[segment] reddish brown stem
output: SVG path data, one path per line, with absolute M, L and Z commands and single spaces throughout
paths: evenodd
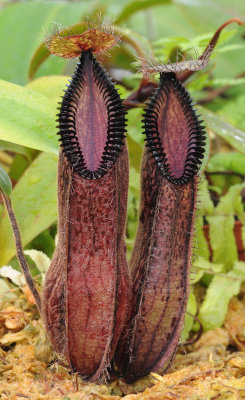
M 186 314 L 187 314 L 193 318 L 199 325 L 199 329 L 196 335 L 192 338 L 184 342 L 180 342 L 179 345 L 179 346 L 183 346 L 192 345 L 198 341 L 202 335 L 203 333 L 203 325 L 199 319 L 194 315 L 187 311 L 186 310 Z
M 231 19 L 230 19 L 224 23 L 217 29 L 209 43 L 205 49 L 203 53 L 198 59 L 202 60 L 205 56 L 206 52 L 210 49 L 213 51 L 218 41 L 219 37 L 221 33 L 224 28 L 232 23 L 236 23 L 239 25 L 243 25 L 243 22 L 238 18 L 233 18 Z M 195 72 L 191 71 L 186 71 L 188 72 L 184 72 L 178 75 L 178 79 L 182 82 L 184 82 Z
M 5 195 L 1 189 L 0 190 L 4 204 L 7 211 L 12 228 L 13 233 L 15 242 L 16 250 L 16 254 L 22 271 L 25 277 L 27 285 L 28 285 L 33 295 L 36 304 L 40 314 L 41 314 L 41 300 L 40 295 L 37 289 L 31 274 L 24 255 L 22 244 L 19 227 L 11 204 L 11 200 Z

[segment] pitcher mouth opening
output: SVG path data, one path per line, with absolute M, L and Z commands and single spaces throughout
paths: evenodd
M 98 179 L 104 176 L 110 168 L 114 165 L 124 143 L 125 135 L 126 115 L 122 101 L 114 85 L 100 64 L 96 60 L 90 50 L 82 54 L 79 63 L 61 103 L 60 111 L 58 115 L 58 125 L 61 145 L 65 155 L 74 171 L 82 177 L 86 179 Z
M 143 119 L 144 125 L 144 133 L 146 137 L 147 146 L 166 179 L 173 184 L 179 185 L 184 184 L 192 180 L 197 173 L 204 157 L 206 138 L 205 129 L 194 109 L 191 97 L 187 91 L 178 80 L 174 72 L 169 73 L 160 73 L 160 84 L 158 90 L 149 103 Z

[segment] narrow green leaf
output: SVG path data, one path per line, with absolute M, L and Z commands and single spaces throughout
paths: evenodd
M 204 273 L 204 271 L 196 266 L 196 262 L 200 260 L 199 259 L 203 260 L 203 258 L 201 257 L 199 257 L 193 261 L 191 267 L 191 283 L 192 285 L 199 281 L 202 277 Z
M 126 20 L 135 13 L 139 11 L 144 10 L 151 7 L 157 5 L 170 4 L 173 2 L 170 0 L 137 0 L 129 3 L 121 12 L 117 18 L 117 23 L 120 24 L 121 22 Z
M 208 244 L 204 234 L 203 227 L 203 216 L 202 216 L 198 214 L 195 221 L 195 229 L 194 248 L 194 256 L 198 256 L 208 260 L 210 256 L 210 254 Z
M 219 53 L 223 53 L 236 50 L 244 51 L 245 50 L 245 46 L 241 44 L 228 44 L 230 45 L 223 46 L 216 51 Z M 223 80 L 224 83 L 220 83 L 220 84 L 225 85 L 230 83 L 227 83 L 226 84 L 226 80 L 224 77 L 224 81 L 222 78 L 219 80 L 218 78 L 217 81 L 221 81 Z M 244 81 L 241 77 L 241 82 L 243 85 Z M 228 79 L 227 81 L 228 82 Z
M 54 103 L 49 101 L 47 97 L 40 94 L 27 88 L 3 81 L 0 81 L 0 102 L 1 106 L 0 121 L 0 139 L 10 142 L 33 148 L 39 150 L 58 154 L 58 139 L 56 133 L 56 118 L 57 111 Z
M 211 273 L 216 274 L 224 272 L 224 265 L 222 264 L 217 264 L 210 262 L 202 257 L 199 257 L 198 259 L 194 261 L 193 266 L 193 268 L 203 272 Z
M 131 252 L 134 239 L 135 239 L 138 221 L 138 216 L 139 200 L 140 194 L 139 190 L 140 184 L 140 174 L 138 170 L 131 166 L 129 172 L 129 182 L 128 205 L 128 211 L 127 232 L 127 236 L 129 240 L 127 244 L 128 244 L 128 256 L 129 258 Z
M 241 231 L 242 238 L 243 248 L 245 248 L 245 226 L 242 226 Z
M 239 129 L 227 122 L 221 117 L 211 111 L 199 106 L 200 111 L 204 117 L 207 123 L 207 127 L 223 138 L 225 140 L 232 146 L 239 151 L 245 153 L 245 132 Z
M 230 85 L 228 86 L 243 85 L 245 84 L 245 78 L 232 78 L 228 77 L 230 78 L 222 78 L 210 79 L 208 82 L 208 86 L 214 87 L 217 86 L 215 87 Z M 232 99 L 232 102 L 236 103 L 235 99 Z M 245 50 L 245 46 L 243 46 L 243 50 Z M 241 95 L 240 97 L 242 97 Z M 228 103 L 230 103 L 229 101 Z
M 34 53 L 30 62 L 30 64 L 28 72 L 28 77 L 29 79 L 33 79 L 35 75 L 35 74 L 39 68 L 50 55 L 50 53 L 45 43 L 41 43 L 43 44 L 39 45 Z
M 244 214 L 244 208 L 241 195 L 241 191 L 245 188 L 245 183 L 241 183 L 243 184 L 237 184 L 230 187 L 228 191 L 225 195 L 221 197 L 219 204 L 215 207 L 215 215 L 220 215 L 224 214 L 229 215 L 235 215 L 242 218 Z
M 54 223 L 57 217 L 56 179 L 57 161 L 57 156 L 46 153 L 42 153 L 37 157 L 23 175 L 13 190 L 12 195 L 12 204 L 20 228 L 23 245 L 24 247 L 41 232 Z M 8 218 L 4 211 L 0 224 L 0 265 L 5 265 L 15 254 L 15 247 L 12 232 Z
M 187 313 L 186 312 L 184 326 L 181 335 L 181 339 L 182 341 L 186 341 L 188 339 L 189 335 L 194 323 L 194 320 L 192 316 Z M 197 311 L 197 304 L 195 296 L 193 292 L 191 292 L 188 299 L 187 310 L 190 314 L 195 315 Z
M 214 205 L 211 199 L 210 194 L 208 187 L 208 180 L 203 177 L 202 177 L 199 182 L 198 187 L 198 215 L 212 215 L 214 210 Z
M 245 155 L 241 153 L 237 152 L 227 152 L 223 153 L 218 153 L 211 157 L 208 164 L 207 170 L 211 172 L 216 171 L 214 172 L 221 171 L 232 171 L 239 174 L 244 175 L 245 175 Z
M 11 180 L 10 179 L 8 175 L 2 167 L 0 165 L 0 187 L 4 194 L 9 197 L 11 196 L 12 186 Z
M 241 262 L 237 261 L 234 265 L 233 269 L 228 273 L 227 272 L 227 277 L 215 276 L 212 281 L 208 289 L 204 300 L 201 306 L 198 317 L 202 323 L 205 331 L 213 328 L 222 326 L 226 314 L 229 302 L 231 298 L 239 293 L 241 284 L 245 279 L 245 262 Z
M 210 226 L 209 229 L 209 235 L 211 247 L 213 251 L 213 262 L 217 264 L 224 264 L 226 271 L 230 270 L 234 263 L 238 260 L 238 256 L 235 237 L 233 232 L 234 226 L 234 215 L 215 215 L 213 216 L 208 216 L 207 220 Z

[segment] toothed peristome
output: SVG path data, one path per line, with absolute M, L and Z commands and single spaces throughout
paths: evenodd
M 158 166 L 167 180 L 174 184 L 184 184 L 190 181 L 196 175 L 204 157 L 205 147 L 205 130 L 194 109 L 191 97 L 187 91 L 181 84 L 174 73 L 162 73 L 158 90 L 149 103 L 143 119 L 147 145 Z
M 64 153 L 71 165 L 74 171 L 86 179 L 98 179 L 105 175 L 108 170 L 113 166 L 124 144 L 126 118 L 123 104 L 115 87 L 102 67 L 95 59 L 91 52 L 86 52 L 82 56 L 62 101 L 58 117 L 60 140 Z

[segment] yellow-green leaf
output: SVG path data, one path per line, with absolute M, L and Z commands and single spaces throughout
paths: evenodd
M 52 76 L 46 76 L 38 78 L 32 81 L 26 85 L 26 88 L 33 90 L 45 96 L 56 103 L 60 101 L 60 97 L 64 95 L 64 91 L 67 87 L 66 86 L 69 82 L 69 78 L 70 77 L 66 76 L 50 75 Z
M 39 150 L 58 154 L 58 139 L 56 133 L 56 115 L 57 113 L 55 104 L 48 99 L 47 97 L 27 88 L 4 81 L 0 81 L 0 106 L 1 110 L 0 115 L 0 139 L 10 142 L 33 148 Z
M 57 215 L 56 180 L 57 160 L 57 156 L 46 153 L 42 153 L 37 157 L 23 175 L 13 190 L 12 195 L 12 204 L 20 229 L 23 245 L 27 244 L 41 232 L 47 228 L 56 221 Z M 15 247 L 11 228 L 8 217 L 4 210 L 0 224 L 0 266 L 7 264 L 10 259 L 15 255 Z
M 227 310 L 230 299 L 235 295 L 239 293 L 241 284 L 245 279 L 245 262 L 237 261 L 234 265 L 233 269 L 226 276 L 215 276 L 207 290 L 205 298 L 201 306 L 200 311 L 198 317 L 203 325 L 204 330 L 215 329 L 213 328 L 222 326 Z
M 2 167 L 0 165 L 0 188 L 6 196 L 10 197 L 11 193 L 12 187 L 11 181 L 8 175 Z
M 208 216 L 207 219 L 210 226 L 209 231 L 209 235 L 210 239 L 211 247 L 213 251 L 213 262 L 217 264 L 224 264 L 226 271 L 230 270 L 234 263 L 234 262 L 238 260 L 238 256 L 235 237 L 233 232 L 234 226 L 234 215 L 215 215 L 213 216 Z

